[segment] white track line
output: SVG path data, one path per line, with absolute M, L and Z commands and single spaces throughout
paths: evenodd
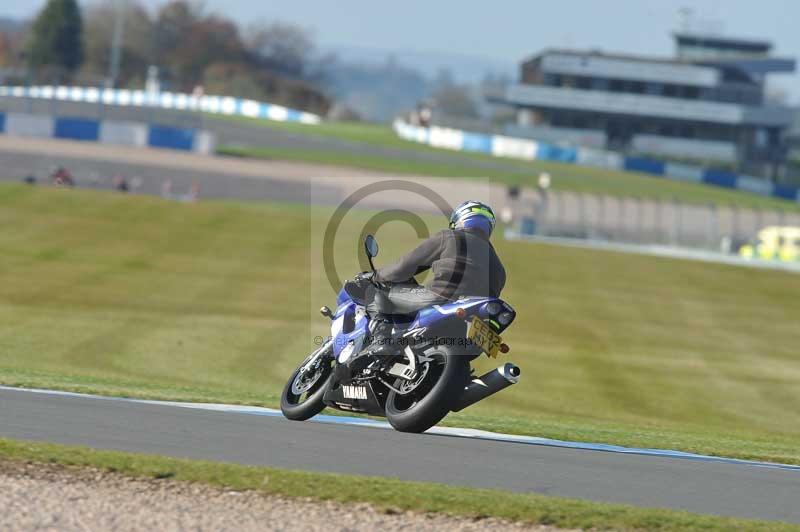
M 507 434 L 465 428 L 437 427 L 427 430 L 427 434 L 545 446 L 593 451 L 597 451 L 695 460 L 799 471 L 800 466 L 704 455 L 672 450 L 625 447 L 617 445 L 564 441 L 538 437 Z M 0 385 L 0 391 L 12 391 L 54 396 L 60 396 L 99 400 L 125 402 L 201 410 L 273 417 L 282 417 L 280 410 L 253 406 L 148 400 L 103 396 L 61 391 L 8 387 Z M 358 417 L 318 415 L 309 422 L 351 425 L 382 429 L 392 429 L 389 423 Z

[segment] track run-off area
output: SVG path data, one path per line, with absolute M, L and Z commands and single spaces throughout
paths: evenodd
M 203 199 L 265 200 L 327 206 L 341 205 L 352 194 L 376 182 L 386 183 L 395 180 L 415 183 L 448 199 L 454 204 L 467 197 L 486 197 L 500 210 L 509 202 L 504 186 L 491 182 L 488 173 L 486 179 L 456 180 L 422 176 L 397 175 L 351 168 L 285 161 L 270 161 L 212 156 L 146 148 L 134 150 L 122 147 L 61 140 L 0 137 L 0 163 L 4 171 L 0 176 L 0 181 L 20 182 L 24 176 L 35 174 L 41 176 L 64 164 L 79 178 L 78 185 L 90 188 L 110 188 L 110 176 L 123 175 L 140 182 L 136 192 L 151 195 L 161 195 L 167 181 L 176 193 L 187 192 L 195 185 Z M 800 272 L 800 265 L 793 263 L 745 260 L 737 256 L 675 247 L 535 236 L 528 237 L 509 232 L 506 238 L 527 240 L 549 244 L 724 264 L 742 267 Z M 376 209 L 406 209 L 414 212 L 437 213 L 436 205 L 419 201 L 418 195 L 396 190 L 390 195 L 364 195 L 356 207 Z M 105 182 L 92 182 L 92 176 L 106 176 Z
M 476 430 L 437 427 L 422 435 L 397 433 L 385 423 L 361 418 L 322 415 L 307 423 L 288 422 L 276 410 L 246 406 L 166 402 L 115 398 L 60 392 L 0 387 L 0 437 L 187 458 L 323 472 L 374 476 L 585 499 L 596 501 L 685 510 L 699 513 L 800 523 L 800 466 L 745 461 L 654 449 L 639 449 L 500 434 Z

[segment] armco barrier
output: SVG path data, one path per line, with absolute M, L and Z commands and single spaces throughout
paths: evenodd
M 0 97 L 32 98 L 138 107 L 153 107 L 174 110 L 181 110 L 211 113 L 278 121 L 297 122 L 307 124 L 318 124 L 322 119 L 317 115 L 274 104 L 230 97 L 210 95 L 196 96 L 190 94 L 166 92 L 152 93 L 139 90 L 111 89 L 101 89 L 92 87 L 40 86 L 27 87 L 11 86 L 0 86 Z
M 576 148 L 564 147 L 532 140 L 498 135 L 487 135 L 434 126 L 428 128 L 412 125 L 397 119 L 393 125 L 396 134 L 404 139 L 440 148 L 485 153 L 495 156 L 527 160 L 539 160 L 554 161 L 663 176 L 669 179 L 699 183 L 713 186 L 736 189 L 745 192 L 800 202 L 800 189 L 771 183 L 763 179 L 717 170 L 706 169 L 684 164 L 672 163 L 637 157 L 626 157 L 614 152 L 592 148 Z
M 103 121 L 81 118 L 52 117 L 41 115 L 31 115 L 19 113 L 0 114 L 1 133 L 13 136 L 23 137 L 58 138 L 139 147 L 145 146 L 197 152 L 207 154 L 213 153 L 215 146 L 214 135 L 208 132 L 132 122 Z

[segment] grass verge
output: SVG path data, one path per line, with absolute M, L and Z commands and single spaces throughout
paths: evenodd
M 389 125 L 337 122 L 326 122 L 315 126 L 296 123 L 264 121 L 242 117 L 221 117 L 210 114 L 211 119 L 232 121 L 314 137 L 327 137 L 402 150 L 408 155 L 401 157 L 394 157 L 323 150 L 273 148 L 268 146 L 220 146 L 219 154 L 242 157 L 289 160 L 350 167 L 392 173 L 447 177 L 492 179 L 500 183 L 534 185 L 539 173 L 548 171 L 553 177 L 554 189 L 583 193 L 682 201 L 686 203 L 732 205 L 740 207 L 798 211 L 800 206 L 795 203 L 712 186 L 670 180 L 642 173 L 617 171 L 549 161 L 522 161 L 476 153 L 458 152 L 430 147 L 398 138 Z M 449 163 L 418 160 L 413 157 L 421 153 L 446 153 L 453 160 Z M 474 166 L 475 161 L 490 161 L 498 165 L 497 171 Z
M 625 505 L 597 503 L 579 500 L 493 490 L 455 487 L 430 483 L 406 482 L 393 479 L 297 471 L 222 463 L 178 459 L 150 455 L 94 450 L 86 448 L 0 439 L 0 459 L 96 468 L 130 476 L 204 483 L 239 490 L 254 490 L 267 494 L 328 500 L 343 503 L 368 503 L 380 509 L 388 510 L 397 508 L 421 512 L 433 512 L 474 518 L 494 517 L 571 529 L 616 530 L 794 531 L 800 528 L 785 523 L 716 517 L 662 509 L 645 509 Z

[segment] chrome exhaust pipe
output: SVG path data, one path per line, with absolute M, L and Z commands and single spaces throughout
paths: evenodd
M 452 411 L 458 412 L 518 382 L 521 373 L 520 368 L 511 363 L 508 363 L 495 369 L 478 378 L 473 379 L 465 388 Z

